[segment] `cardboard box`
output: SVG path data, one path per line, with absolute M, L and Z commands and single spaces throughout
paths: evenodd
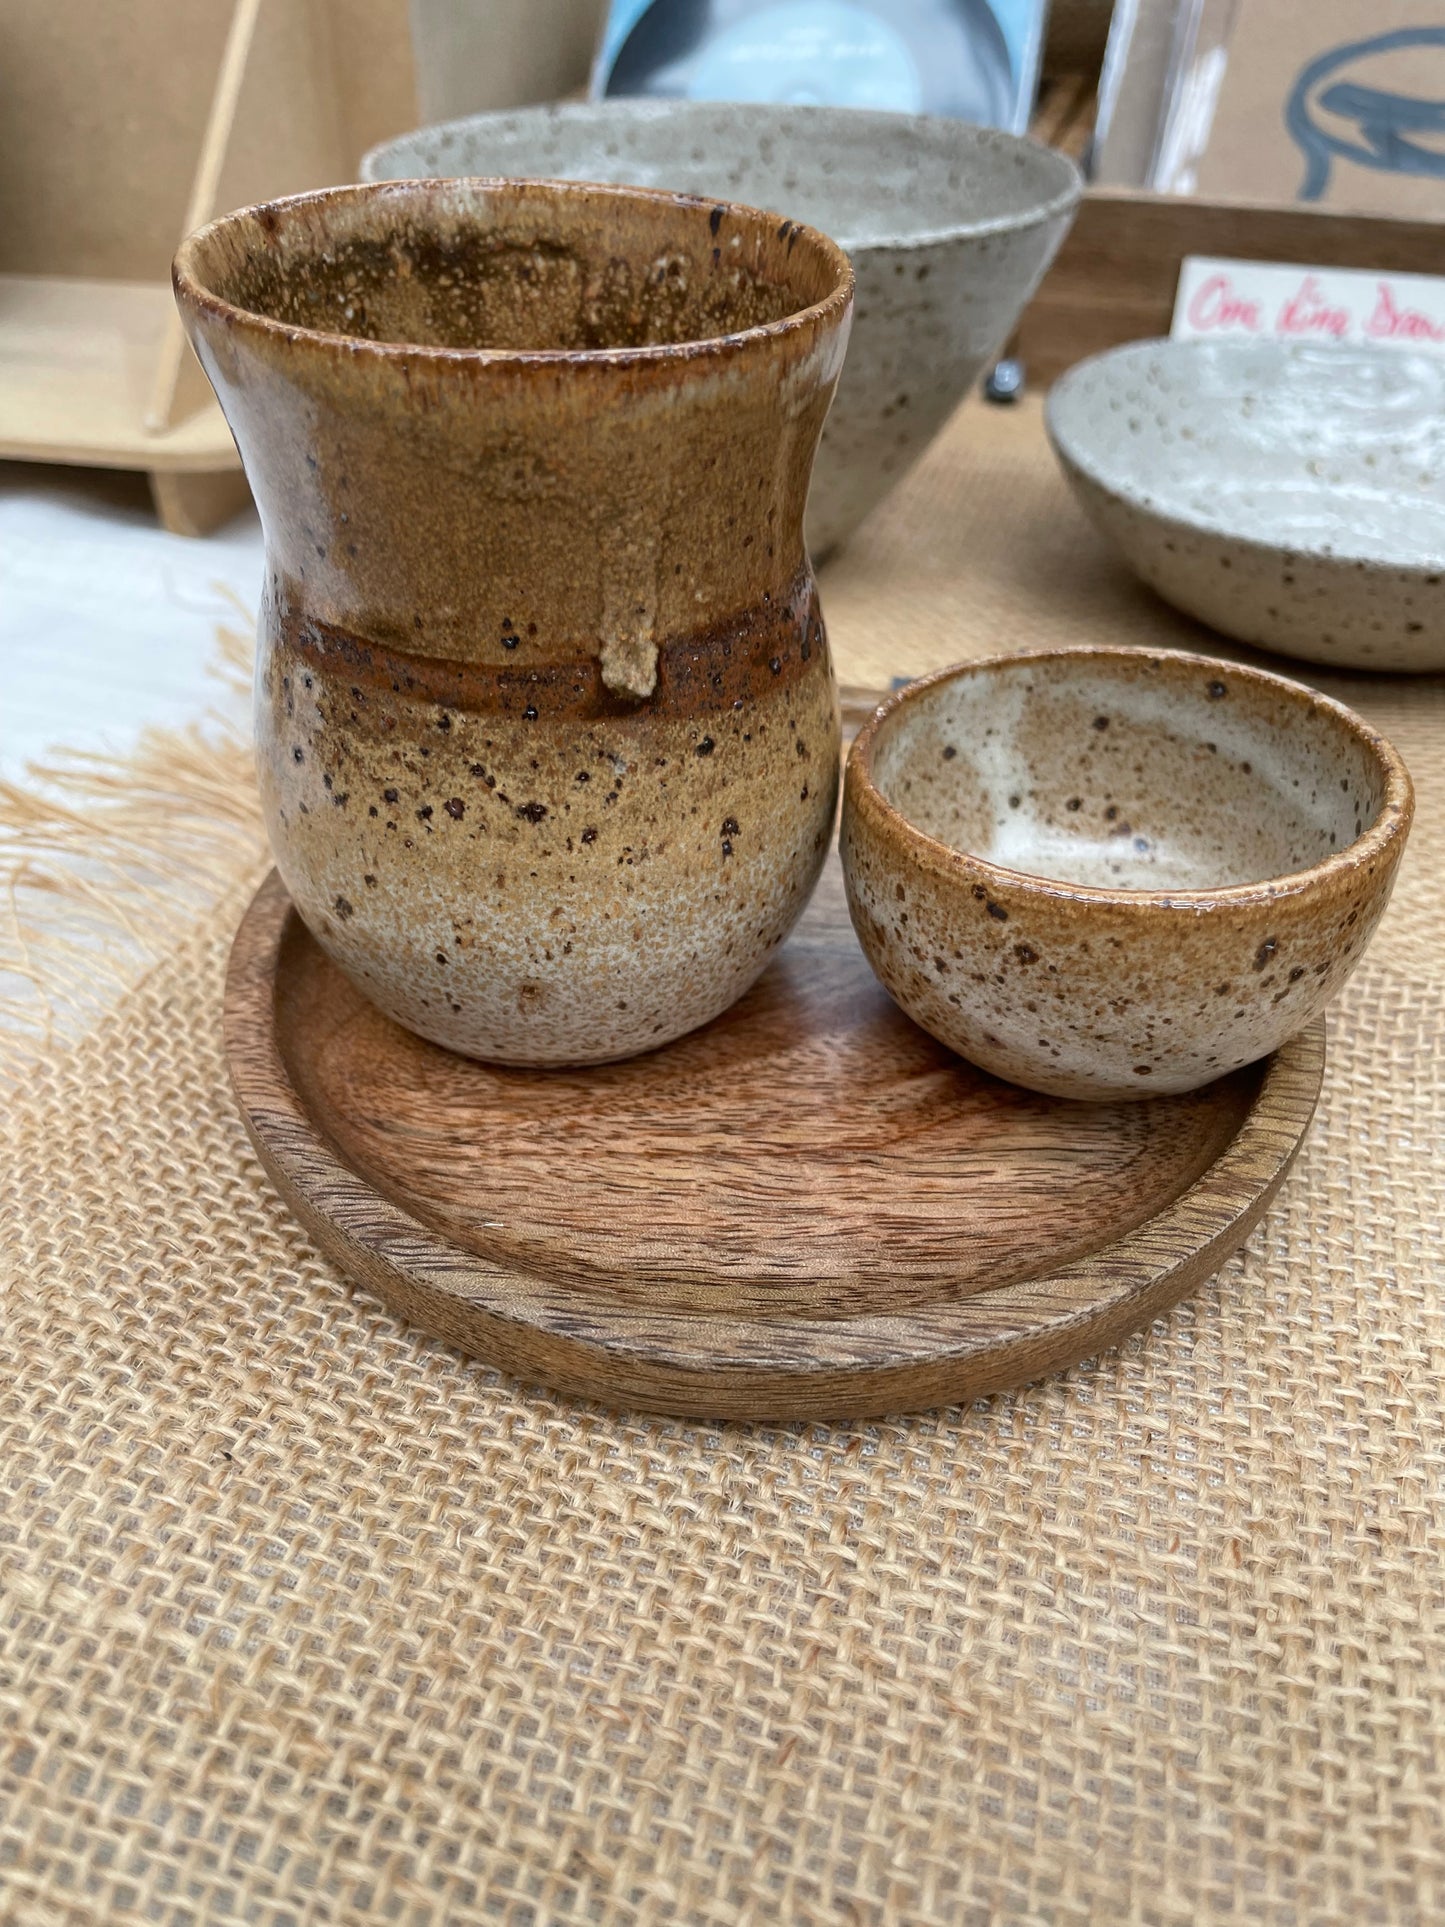
M 1345 212 L 1436 218 L 1445 216 L 1445 0 L 1309 0 L 1309 4 L 1280 4 L 1280 0 L 1239 0 L 1218 102 L 1196 181 L 1203 197 L 1314 204 Z

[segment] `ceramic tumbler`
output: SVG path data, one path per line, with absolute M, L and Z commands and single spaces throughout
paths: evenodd
M 551 1065 L 607 1061 L 661 1045 L 718 1015 L 752 983 L 789 930 L 815 884 L 832 827 L 839 766 L 838 700 L 802 524 L 812 461 L 845 351 L 853 289 L 846 257 L 827 237 L 773 214 L 666 193 L 577 184 L 469 180 L 390 183 L 312 193 L 233 214 L 190 236 L 175 259 L 175 292 L 190 337 L 231 425 L 260 510 L 267 554 L 256 685 L 257 754 L 265 818 L 279 872 L 312 933 L 341 967 L 389 1016 L 440 1045 L 502 1064 Z

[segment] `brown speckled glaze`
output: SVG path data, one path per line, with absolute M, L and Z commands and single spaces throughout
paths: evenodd
M 824 433 L 807 513 L 808 542 L 816 559 L 832 551 L 911 468 L 1005 340 L 1068 230 L 1083 182 L 1067 157 L 1009 133 L 948 118 L 808 104 L 629 98 L 555 104 L 480 115 L 404 135 L 372 151 L 362 163 L 367 180 L 468 174 L 578 179 L 663 187 L 786 210 L 834 236 L 849 254 L 857 280 L 853 330 L 844 375 Z
M 961 664 L 910 685 L 874 716 L 855 741 L 846 772 L 841 849 L 853 923 L 874 970 L 904 1010 L 933 1035 L 987 1070 L 1039 1091 L 1070 1097 L 1114 1098 L 1190 1091 L 1277 1048 L 1318 1014 L 1356 966 L 1387 902 L 1412 817 L 1413 789 L 1397 753 L 1353 712 L 1302 686 L 1251 668 L 1175 652 L 1080 647 Z
M 661 1044 L 716 1016 L 751 984 L 806 903 L 824 857 L 836 797 L 839 737 L 836 688 L 801 529 L 809 472 L 846 343 L 852 281 L 842 252 L 815 231 L 744 208 L 660 193 L 563 184 L 437 181 L 332 190 L 234 214 L 191 237 L 176 259 L 176 291 L 188 329 L 230 421 L 261 509 L 268 553 L 255 712 L 263 803 L 278 870 L 326 951 L 388 1013 L 424 1036 L 476 1057 L 532 1065 L 605 1061 Z

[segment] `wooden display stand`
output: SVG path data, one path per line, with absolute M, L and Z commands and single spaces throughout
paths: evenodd
M 354 178 L 364 149 L 415 124 L 418 116 L 406 0 L 134 0 L 112 9 L 84 0 L 9 0 L 5 10 L 5 113 L 0 118 L 0 457 L 143 470 L 164 527 L 181 533 L 204 534 L 240 507 L 247 490 L 231 435 L 181 331 L 168 284 L 170 256 L 182 235 L 220 211 L 280 194 Z

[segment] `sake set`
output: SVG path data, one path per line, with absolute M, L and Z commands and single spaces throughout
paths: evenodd
M 1411 782 L 1393 748 L 1343 705 L 1268 670 L 1165 650 L 1060 648 L 967 663 L 900 690 L 860 731 L 842 785 L 839 701 L 808 543 L 840 543 L 1000 345 L 1066 228 L 1078 182 L 1067 162 L 1012 136 L 863 114 L 852 128 L 872 199 L 837 178 L 843 115 L 779 152 L 743 109 L 708 109 L 687 146 L 670 110 L 631 106 L 629 147 L 594 107 L 418 136 L 401 158 L 372 157 L 369 181 L 242 210 L 195 233 L 176 256 L 175 289 L 186 328 L 232 427 L 262 515 L 267 557 L 256 684 L 257 770 L 276 869 L 237 934 L 226 1000 L 227 1047 L 241 1108 L 267 1171 L 322 1245 L 405 1314 L 513 1372 L 616 1404 L 747 1417 L 883 1412 L 970 1396 L 1076 1361 L 1150 1318 L 1223 1262 L 1264 1210 L 1306 1131 L 1324 1064 L 1321 1011 L 1356 965 L 1384 909 L 1411 821 Z M 1084 367 L 1054 395 L 1051 430 L 1084 500 L 1164 591 L 1191 460 L 1162 350 L 1117 392 Z M 1398 667 L 1409 628 L 1355 570 L 1357 646 Z M 1236 634 L 1264 638 L 1211 598 L 1219 535 L 1178 598 Z M 533 178 L 574 150 L 609 181 Z M 742 163 L 755 150 L 777 173 L 754 206 Z M 1145 499 L 1130 474 L 1182 476 Z M 1295 653 L 1308 623 L 1271 617 Z

